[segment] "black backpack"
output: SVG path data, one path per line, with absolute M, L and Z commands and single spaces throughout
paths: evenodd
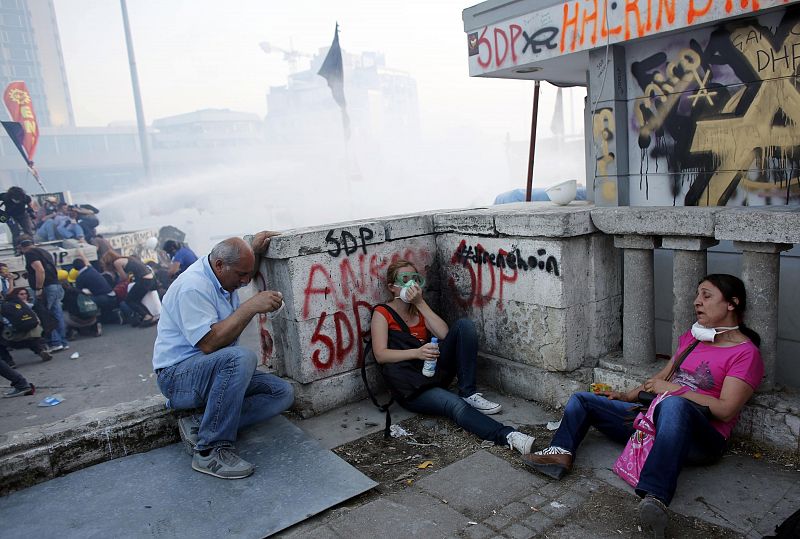
M 363 337 L 363 349 L 361 369 L 361 376 L 369 397 L 373 403 L 381 412 L 385 412 L 385 419 L 384 438 L 389 438 L 390 434 L 391 418 L 389 407 L 393 404 L 394 399 L 391 395 L 387 402 L 383 404 L 379 403 L 369 385 L 366 371 L 367 359 L 372 358 L 376 365 L 380 364 L 375 360 L 372 348 L 371 335 L 369 332 Z M 374 316 L 375 308 L 379 305 L 375 305 L 371 311 L 371 316 Z M 394 311 L 390 310 L 389 312 L 394 315 Z M 399 323 L 404 324 L 401 318 Z M 388 308 L 385 304 L 383 306 Z
M 78 293 L 76 299 L 76 304 L 79 317 L 83 319 L 90 319 L 96 316 L 99 311 L 97 304 L 91 297 L 83 293 Z
M 15 299 L 10 299 L 2 302 L 0 306 L 0 314 L 10 322 L 14 332 L 23 333 L 30 331 L 37 327 L 39 321 L 32 309 L 22 302 Z

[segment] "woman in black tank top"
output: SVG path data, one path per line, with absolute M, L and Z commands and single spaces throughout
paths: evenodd
M 130 275 L 134 285 L 128 292 L 125 302 L 141 317 L 141 326 L 146 327 L 154 324 L 158 321 L 141 302 L 142 298 L 149 292 L 157 289 L 157 283 L 151 269 L 137 258 L 133 256 L 122 257 L 113 251 L 108 251 L 103 256 L 101 260 L 105 270 L 116 273 L 122 281 L 128 281 Z

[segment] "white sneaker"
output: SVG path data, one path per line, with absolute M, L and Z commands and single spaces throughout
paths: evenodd
M 510 449 L 515 449 L 523 455 L 530 454 L 535 438 L 532 436 L 527 435 L 518 431 L 512 431 L 507 436 L 507 441 Z
M 548 455 L 572 455 L 571 452 L 563 448 L 556 446 L 549 446 L 533 454 L 541 456 Z
M 475 409 L 486 415 L 492 415 L 501 411 L 502 407 L 500 404 L 489 401 L 482 396 L 482 393 L 476 393 L 470 396 L 462 398 L 462 399 Z

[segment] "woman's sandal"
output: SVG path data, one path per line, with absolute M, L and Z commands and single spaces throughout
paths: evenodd
M 668 521 L 667 509 L 665 505 L 662 501 L 651 495 L 646 495 L 639 504 L 639 514 L 641 523 L 645 526 L 649 526 L 653 531 L 654 539 L 663 539 L 665 536 L 665 531 Z

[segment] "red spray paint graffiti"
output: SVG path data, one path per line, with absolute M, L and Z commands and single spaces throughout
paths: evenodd
M 492 263 L 486 264 L 479 262 L 474 264 L 470 262 L 470 258 L 466 255 L 467 249 L 466 240 L 462 240 L 451 258 L 451 264 L 461 264 L 468 269 L 470 280 L 470 292 L 465 298 L 455 292 L 454 297 L 457 303 L 464 308 L 471 306 L 482 307 L 492 299 L 498 299 L 498 309 L 503 309 L 503 297 L 505 285 L 516 282 L 518 274 L 517 267 L 511 268 L 508 264 L 496 265 Z M 485 291 L 484 278 L 484 271 L 490 281 L 489 289 Z M 476 244 L 475 253 L 487 252 L 480 244 Z M 498 252 L 499 257 L 508 257 L 509 253 L 501 248 Z M 455 279 L 451 276 L 449 280 L 450 288 L 455 291 Z M 500 275 L 496 277 L 496 270 Z
M 274 349 L 274 341 L 266 325 L 267 323 L 267 318 L 266 314 L 259 314 L 258 319 L 261 351 L 261 364 L 266 366 L 270 357 L 271 359 Z
M 311 359 L 316 369 L 326 370 L 343 363 L 355 351 L 357 355 L 357 367 L 363 363 L 361 340 L 370 331 L 361 318 L 366 320 L 373 305 L 385 300 L 386 293 L 384 285 L 385 269 L 389 264 L 401 258 L 408 260 L 423 269 L 428 265 L 431 258 L 427 251 L 408 248 L 401 252 L 395 253 L 387 259 L 374 254 L 368 255 L 364 253 L 342 259 L 336 268 L 336 282 L 341 283 L 341 290 L 336 288 L 334 277 L 325 265 L 318 263 L 311 266 L 304 292 L 303 319 L 313 318 L 317 314 L 312 312 L 314 296 L 321 296 L 332 300 L 337 310 L 331 314 L 326 310 L 319 314 L 315 328 L 309 342 L 312 349 Z M 332 315 L 333 320 L 332 329 L 326 329 L 326 323 Z M 367 286 L 371 280 L 380 286 Z
M 274 351 L 274 341 L 267 327 L 267 315 L 262 313 L 258 315 L 258 322 L 260 342 L 261 358 L 261 365 L 267 366 Z M 267 289 L 265 277 L 258 271 L 254 278 L 258 283 L 258 290 L 263 291 Z

